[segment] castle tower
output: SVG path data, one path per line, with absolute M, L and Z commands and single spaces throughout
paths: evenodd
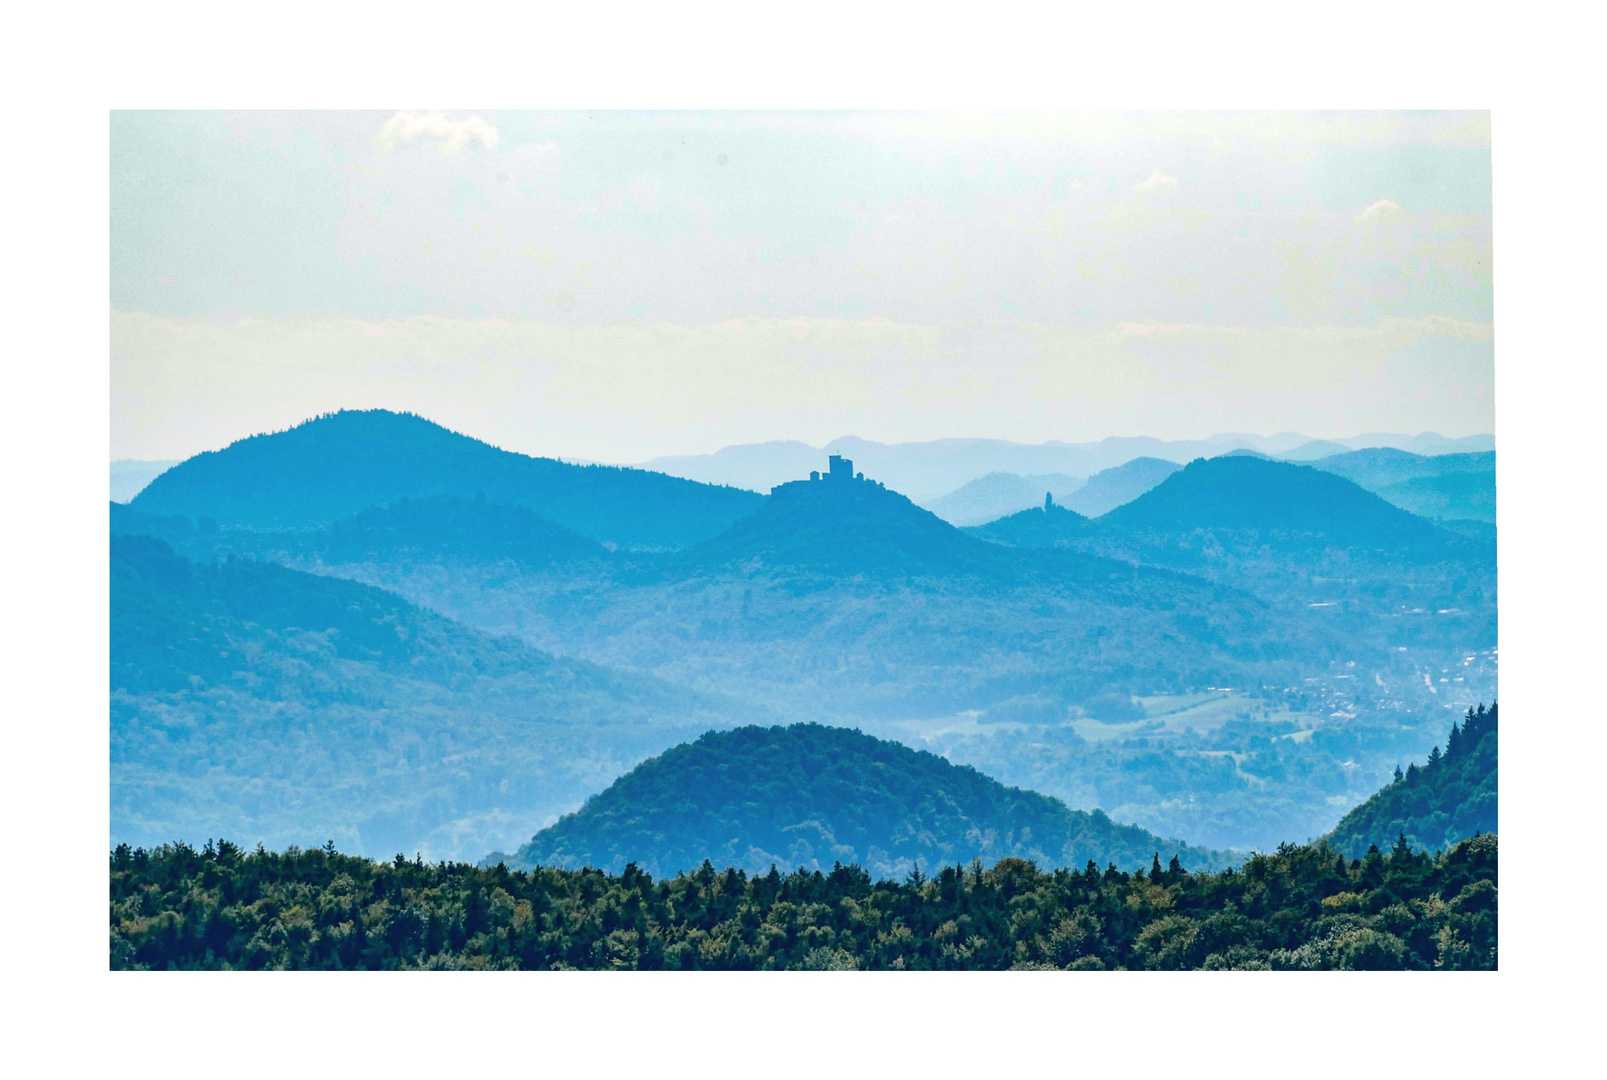
M 852 461 L 839 455 L 834 454 L 829 456 L 829 470 L 828 479 L 835 481 L 848 481 L 853 479 L 854 474 Z

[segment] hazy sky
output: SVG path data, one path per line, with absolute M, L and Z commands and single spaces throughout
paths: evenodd
M 895 442 L 954 436 L 1083 441 L 1124 433 L 1189 438 L 1221 431 L 1301 431 L 1315 437 L 1430 429 L 1451 436 L 1494 431 L 1490 133 L 1487 113 L 1323 114 L 543 114 L 467 111 L 378 113 L 114 113 L 111 128 L 112 455 L 173 459 L 344 406 L 407 409 L 514 450 L 621 462 L 783 437 L 821 444 L 843 434 Z

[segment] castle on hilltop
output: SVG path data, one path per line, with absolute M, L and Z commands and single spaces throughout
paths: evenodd
M 809 479 L 813 482 L 823 480 L 831 482 L 848 482 L 856 479 L 852 461 L 837 454 L 829 455 L 829 472 L 823 477 L 819 471 L 811 471 Z M 857 479 L 863 481 L 863 473 L 858 473 Z

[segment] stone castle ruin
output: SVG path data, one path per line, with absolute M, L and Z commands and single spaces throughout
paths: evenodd
M 834 454 L 829 456 L 829 472 L 823 477 L 819 471 L 811 471 L 809 479 L 813 482 L 824 480 L 828 482 L 846 482 L 856 479 L 852 461 L 839 455 Z M 864 480 L 863 473 L 857 475 L 857 480 Z

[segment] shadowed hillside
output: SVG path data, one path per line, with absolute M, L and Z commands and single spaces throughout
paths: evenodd
M 526 508 L 559 525 L 592 539 L 624 546 L 671 549 L 711 537 L 764 502 L 756 492 L 707 485 L 635 469 L 575 465 L 508 452 L 451 431 L 416 416 L 377 410 L 329 414 L 283 432 L 243 439 L 218 452 L 202 453 L 161 474 L 131 502 L 134 509 L 150 514 L 213 518 L 221 525 L 272 529 L 305 528 L 329 523 L 398 499 L 452 496 Z

